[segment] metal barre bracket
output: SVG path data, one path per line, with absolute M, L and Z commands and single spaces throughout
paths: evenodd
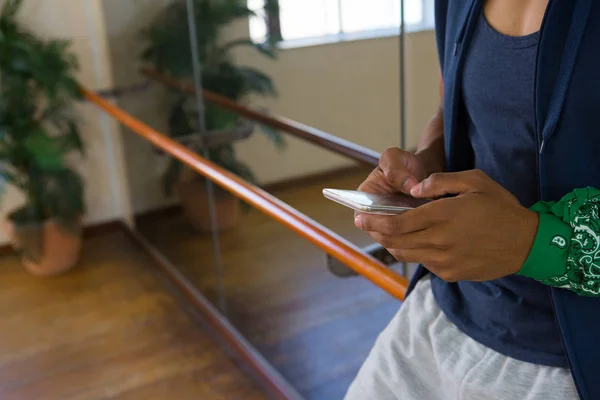
M 377 243 L 374 243 L 363 248 L 362 250 L 387 266 L 399 263 L 387 250 Z M 358 276 L 356 272 L 341 262 L 329 255 L 327 255 L 327 265 L 330 272 L 337 277 L 344 278 Z

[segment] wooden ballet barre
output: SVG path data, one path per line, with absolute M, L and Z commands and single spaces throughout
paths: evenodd
M 140 121 L 96 94 L 82 87 L 81 91 L 84 97 L 135 133 L 197 172 L 295 232 L 372 282 L 399 300 L 404 299 L 408 285 L 408 280 L 365 253 L 361 249 L 272 195 L 249 183 L 232 173 L 201 157 L 193 151 Z

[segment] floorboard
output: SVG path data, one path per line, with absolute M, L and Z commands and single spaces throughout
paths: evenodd
M 44 279 L 34 278 L 23 271 L 16 257 L 0 258 L 0 318 L 2 329 L 0 344 L 0 398 L 4 400 L 83 400 L 138 399 L 219 400 L 242 399 L 263 400 L 267 398 L 262 391 L 206 333 L 197 320 L 182 310 L 182 306 L 166 291 L 149 258 L 120 231 L 86 239 L 80 267 L 63 276 Z

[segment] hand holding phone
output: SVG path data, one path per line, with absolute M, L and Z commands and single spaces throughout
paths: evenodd
M 431 200 L 424 199 L 417 199 L 405 194 L 374 194 L 357 191 L 334 189 L 323 189 L 323 194 L 326 198 L 359 212 L 372 214 L 387 215 L 398 215 L 427 203 Z

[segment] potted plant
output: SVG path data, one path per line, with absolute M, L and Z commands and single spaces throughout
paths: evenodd
M 43 40 L 21 28 L 15 18 L 23 0 L 6 0 L 0 11 L 0 182 L 2 186 L 8 184 L 17 187 L 24 195 L 25 201 L 23 205 L 9 214 L 7 224 L 14 248 L 21 253 L 24 266 L 31 273 L 42 276 L 52 275 L 66 271 L 76 264 L 81 246 L 80 218 L 84 212 L 83 186 L 81 177 L 66 164 L 65 156 L 73 151 L 82 152 L 83 146 L 76 121 L 70 112 L 72 104 L 81 97 L 73 74 L 77 67 L 76 57 L 68 51 L 68 42 L 57 40 Z
M 253 15 L 245 0 L 194 0 L 195 12 L 194 18 L 197 29 L 197 38 L 203 88 L 225 96 L 239 103 L 248 95 L 276 96 L 276 91 L 273 82 L 266 74 L 254 68 L 236 64 L 231 51 L 241 46 L 249 47 L 265 57 L 276 58 L 274 42 L 256 44 L 248 36 L 224 43 L 221 34 L 225 27 L 240 18 L 248 18 Z M 209 104 L 205 106 L 205 132 L 201 132 L 195 96 L 173 90 L 169 92 L 171 106 L 169 112 L 169 135 L 192 148 L 203 156 L 207 155 L 211 161 L 255 184 L 256 180 L 250 168 L 236 157 L 234 142 L 247 137 L 249 127 L 236 114 Z M 155 69 L 178 79 L 193 80 L 193 70 L 186 4 L 184 0 L 178 0 L 168 6 L 144 33 L 149 43 L 142 56 L 143 60 L 152 64 Z M 163 176 L 163 187 L 168 195 L 175 188 L 179 194 L 184 212 L 196 228 L 202 231 L 210 231 L 207 193 L 204 179 L 188 170 L 173 158 Z M 234 227 L 239 211 L 239 201 L 218 187 L 216 193 L 216 210 L 219 231 Z M 213 139 L 222 132 L 221 140 L 212 140 L 213 144 L 198 145 L 198 141 L 188 141 L 190 135 L 200 135 L 211 131 Z M 277 147 L 282 147 L 284 143 L 279 133 L 262 125 L 262 130 Z M 268 0 L 267 6 L 273 12 L 276 2 Z M 233 131 L 238 131 L 239 135 L 229 135 Z

